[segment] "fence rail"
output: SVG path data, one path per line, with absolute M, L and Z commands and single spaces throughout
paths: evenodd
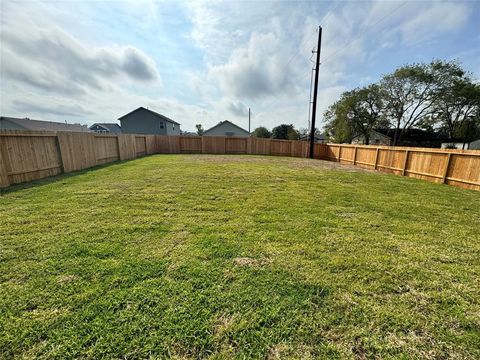
M 128 160 L 151 154 L 193 153 L 212 154 L 242 154 L 308 157 L 308 142 L 258 138 L 174 136 L 144 135 L 134 134 L 105 135 L 92 133 L 66 132 L 46 132 L 0 131 L 0 188 L 19 183 L 83 169 L 120 160 Z M 480 190 L 480 151 L 395 147 L 336 144 L 315 144 L 313 156 L 317 159 L 332 160 L 357 166 L 440 183 L 444 183 L 464 188 Z

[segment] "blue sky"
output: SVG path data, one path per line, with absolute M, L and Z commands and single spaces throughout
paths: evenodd
M 476 79 L 480 79 L 480 1 L 310 1 L 86 1 L 20 1 L 2 0 L 0 4 L 1 45 L 0 50 L 0 114 L 5 115 L 91 124 L 95 122 L 115 122 L 117 118 L 139 106 L 146 106 L 180 122 L 183 130 L 193 130 L 196 123 L 209 127 L 227 118 L 246 128 L 248 107 L 252 108 L 253 118 L 252 127 L 263 125 L 269 128 L 281 123 L 292 123 L 299 129 L 307 126 L 311 63 L 309 59 L 316 42 L 316 29 L 320 23 L 323 28 L 322 64 L 320 68 L 319 107 L 322 112 L 345 90 L 371 83 L 402 64 L 435 59 L 458 59 Z

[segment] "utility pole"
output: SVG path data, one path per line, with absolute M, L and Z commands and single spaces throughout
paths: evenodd
M 312 116 L 310 136 L 310 146 L 309 157 L 313 159 L 314 153 L 315 128 L 316 112 L 317 103 L 318 83 L 319 70 L 320 60 L 321 39 L 322 37 L 322 28 L 323 27 L 319 26 L 318 43 L 316 53 L 316 67 L 314 89 L 313 101 Z
M 251 123 L 251 112 L 249 107 L 248 118 L 249 122 L 247 123 L 249 124 L 248 129 L 249 133 L 251 133 L 251 127 L 250 129 Z

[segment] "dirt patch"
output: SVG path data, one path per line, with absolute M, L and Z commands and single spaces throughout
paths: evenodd
M 57 282 L 60 284 L 64 284 L 69 283 L 75 280 L 76 280 L 77 277 L 75 275 L 69 274 L 71 275 L 61 275 L 57 278 Z
M 268 360 L 287 359 L 313 359 L 314 357 L 312 354 L 312 349 L 308 346 L 302 344 L 293 346 L 285 344 L 278 344 L 269 349 L 267 357 Z
M 241 257 L 233 259 L 233 263 L 238 266 L 245 267 L 262 267 L 270 264 L 271 263 L 271 259 L 267 258 L 256 259 L 247 257 Z
M 351 165 L 332 161 L 313 159 L 289 157 L 280 157 L 265 155 L 226 155 L 202 154 L 200 155 L 190 155 L 190 158 L 196 161 L 219 163 L 268 163 L 277 162 L 284 163 L 291 168 L 298 169 L 302 169 L 306 168 L 332 170 L 332 169 L 353 172 L 372 172 L 373 170 L 366 169 Z
M 214 334 L 217 336 L 221 336 L 225 333 L 230 329 L 231 329 L 233 325 L 235 322 L 235 316 L 223 314 L 219 315 L 221 316 L 218 316 L 215 322 L 214 327 Z

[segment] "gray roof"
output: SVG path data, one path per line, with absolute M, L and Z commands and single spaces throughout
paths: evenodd
M 91 128 L 88 129 L 92 129 L 95 126 L 99 126 L 103 128 L 107 131 L 114 134 L 122 133 L 120 125 L 116 123 L 96 123 L 89 127 Z
M 36 131 L 66 131 L 85 132 L 89 132 L 89 128 L 85 125 L 77 124 L 71 124 L 56 122 L 37 120 L 26 118 L 21 118 L 7 117 L 1 116 L 0 120 L 5 120 L 13 123 L 20 127 L 24 128 L 25 130 Z M 4 127 L 0 126 L 0 129 Z
M 208 132 L 226 123 L 228 123 L 234 126 L 240 130 L 247 133 L 247 134 L 251 134 L 248 131 L 235 124 L 230 121 L 226 120 L 219 122 L 218 124 L 204 131 L 203 135 L 204 135 Z
M 143 107 L 140 107 L 118 118 L 118 120 L 120 120 L 138 111 L 147 111 L 159 117 L 163 120 L 170 122 L 177 125 L 181 125 L 179 123 L 161 114 L 151 110 Z

